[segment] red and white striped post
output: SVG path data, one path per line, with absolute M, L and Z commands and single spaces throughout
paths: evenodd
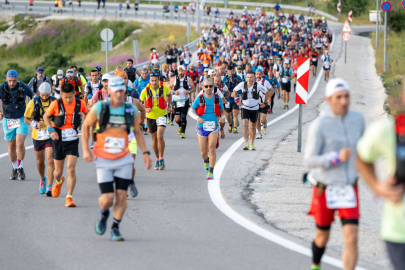
M 348 15 L 348 19 L 351 24 L 352 21 L 352 10 L 349 10 Z
M 338 21 L 340 16 L 341 10 L 341 4 L 340 0 L 338 0 L 337 7 L 338 19 Z
M 302 138 L 302 104 L 307 104 L 308 96 L 309 73 L 310 65 L 310 58 L 306 57 L 298 57 L 297 82 L 295 103 L 299 105 L 299 110 L 298 133 L 298 152 L 301 152 Z

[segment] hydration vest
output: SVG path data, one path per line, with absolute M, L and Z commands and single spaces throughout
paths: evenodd
M 164 91 L 163 82 L 160 82 L 159 86 L 158 95 L 158 107 L 161 109 L 166 109 L 167 105 L 166 101 L 165 100 Z M 145 104 L 146 106 L 146 108 L 150 108 L 151 110 L 154 106 L 154 103 L 153 105 L 154 99 L 153 94 L 149 84 L 146 88 L 147 94 L 147 99 Z
M 221 82 L 219 87 L 214 86 L 214 94 L 216 94 L 218 90 L 218 88 L 220 92 L 223 93 L 223 82 Z
M 18 100 L 15 102 L 10 102 L 10 98 L 13 98 L 10 96 L 10 92 L 11 90 L 7 82 L 5 81 L 3 85 L 4 85 L 2 96 L 2 101 L 4 105 L 9 105 L 10 103 L 14 103 L 18 105 L 20 108 L 24 106 L 25 102 L 25 98 L 23 85 L 21 82 L 17 82 L 18 84 L 17 95 L 16 99 Z
M 58 116 L 54 116 L 54 125 L 56 129 L 57 130 L 58 130 L 64 126 L 65 126 L 67 117 L 65 109 L 63 103 L 62 99 L 58 99 L 57 101 L 58 105 L 58 109 L 59 111 Z M 81 123 L 80 113 L 81 107 L 81 102 L 79 98 L 75 98 L 76 105 L 75 106 L 74 112 L 72 118 L 72 124 L 73 128 L 77 130 Z
M 188 78 L 189 76 L 193 81 L 194 83 L 194 80 L 198 79 L 195 77 L 197 77 L 196 74 L 197 74 L 195 70 L 192 74 L 189 70 L 188 74 Z
M 257 88 L 257 82 L 254 82 L 253 88 L 252 91 L 252 98 L 256 100 L 260 99 L 259 98 L 259 94 Z M 246 82 L 244 84 L 244 90 L 242 92 L 242 100 L 247 100 L 248 98 L 247 99 L 248 93 L 248 86 Z
M 33 85 L 33 93 L 36 94 L 37 92 L 38 86 L 37 88 L 37 83 L 38 79 L 37 75 L 34 76 Z M 43 82 L 46 82 L 47 77 L 44 75 Z
M 61 80 L 57 77 L 59 76 L 56 76 L 56 80 L 55 82 L 54 89 L 56 93 L 60 94 L 60 84 Z M 59 88 L 59 90 L 57 89 L 55 88 Z
M 396 145 L 396 170 L 395 174 L 397 181 L 397 183 L 401 183 L 404 184 L 405 182 L 405 115 L 403 114 L 402 114 L 397 116 L 395 121 L 396 135 L 397 142 Z
M 331 61 L 330 56 L 331 55 L 324 55 L 324 60 L 322 61 L 326 62 L 330 62 Z
M 136 78 L 136 69 L 134 68 L 130 68 L 132 69 L 125 68 L 124 70 L 127 74 L 128 75 L 128 79 L 132 82 L 134 82 Z
M 199 96 L 199 99 L 200 103 L 196 110 L 195 111 L 198 116 L 203 116 L 206 112 L 206 103 L 205 98 L 203 93 L 202 92 Z M 214 113 L 216 116 L 220 116 L 221 114 L 219 96 L 216 94 L 214 94 L 215 99 L 214 102 Z
M 97 92 L 98 98 L 99 101 L 103 101 L 103 93 L 102 95 L 103 91 L 104 90 L 100 90 Z
M 75 81 L 75 85 L 74 88 L 76 92 L 79 92 L 78 78 L 75 76 L 74 77 Z M 68 81 L 67 77 L 64 77 L 63 80 L 64 84 L 67 84 L 68 82 Z
M 87 98 L 90 99 L 91 99 L 93 95 L 92 82 L 88 82 L 86 86 L 88 91 L 88 93 Z M 103 88 L 103 86 L 99 80 L 99 90 Z
M 107 101 L 103 101 L 102 104 L 102 108 L 100 112 L 98 124 L 99 124 L 99 126 L 96 132 L 100 133 L 104 132 L 108 124 L 112 124 L 108 122 L 112 114 L 110 114 L 110 109 L 109 102 Z M 125 108 L 125 116 L 124 114 L 126 128 L 128 135 L 130 132 L 131 126 L 133 125 L 134 121 L 134 113 L 132 108 L 132 104 L 128 102 L 124 102 Z M 115 116 L 117 115 L 112 115 Z
M 174 91 L 178 90 L 179 88 L 180 90 L 180 82 L 181 84 L 179 76 L 176 76 L 176 82 L 173 88 Z M 185 76 L 183 82 L 183 89 L 188 91 L 189 89 L 188 82 L 188 78 L 189 77 Z
M 33 120 L 36 121 L 41 121 L 44 113 L 45 113 L 45 111 L 42 105 L 42 102 L 39 96 L 34 98 L 34 105 Z M 52 96 L 50 96 L 48 100 L 49 102 L 49 106 L 52 101 L 56 100 L 56 98 Z M 42 113 L 41 111 L 42 108 Z

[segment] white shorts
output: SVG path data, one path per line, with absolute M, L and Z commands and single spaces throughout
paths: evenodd
M 114 160 L 108 160 L 100 158 L 97 158 L 96 161 L 97 183 L 106 183 L 114 181 L 114 177 L 119 177 L 117 178 L 132 180 L 132 171 L 134 160 L 131 154 L 129 154 L 124 157 L 120 159 Z

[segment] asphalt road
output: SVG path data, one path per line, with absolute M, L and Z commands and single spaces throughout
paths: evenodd
M 311 259 L 265 239 L 239 225 L 220 212 L 212 202 L 208 193 L 206 177 L 195 131 L 195 121 L 189 117 L 185 140 L 178 137 L 176 125 L 167 127 L 165 134 L 166 146 L 165 159 L 166 171 L 146 171 L 141 160 L 136 161 L 136 181 L 139 192 L 138 198 L 128 200 L 128 208 L 120 227 L 126 242 L 112 243 L 109 239 L 109 229 L 104 236 L 95 235 L 94 226 L 99 214 L 98 198 L 100 194 L 96 180 L 95 165 L 86 163 L 80 158 L 76 169 L 77 181 L 74 198 L 78 208 L 64 208 L 64 201 L 67 190 L 64 184 L 60 198 L 49 198 L 38 193 L 39 178 L 33 149 L 27 149 L 24 165 L 27 176 L 26 181 L 10 181 L 11 166 L 8 156 L 1 157 L 0 168 L 2 172 L 0 191 L 0 264 L 2 269 L 115 269 L 133 267 L 145 269 L 308 269 Z M 305 244 L 264 222 L 260 216 L 252 212 L 247 203 L 243 201 L 243 177 L 255 173 L 261 166 L 257 156 L 270 154 L 263 151 L 266 144 L 278 142 L 292 129 L 296 128 L 297 111 L 271 126 L 269 137 L 256 142 L 257 152 L 237 150 L 224 169 L 221 190 L 231 207 L 265 229 L 301 244 Z M 242 134 L 226 134 L 218 150 L 218 159 Z M 336 42 L 332 54 L 334 58 L 340 57 L 342 50 L 340 38 L 341 25 L 331 23 L 330 27 L 335 31 Z M 322 79 L 317 91 L 312 98 L 309 107 L 317 106 L 322 102 L 325 83 Z M 276 99 L 273 114 L 268 116 L 268 122 L 286 112 L 280 108 Z M 0 140 L 0 155 L 7 152 L 6 141 Z M 149 150 L 151 145 L 150 136 L 145 136 Z M 310 76 L 310 90 L 316 79 Z M 27 137 L 26 146 L 32 145 L 32 140 Z M 325 264 L 323 269 L 337 269 Z M 289 104 L 294 105 L 294 94 Z M 0 137 L 4 134 L 1 128 Z M 110 217 L 108 227 L 112 222 Z

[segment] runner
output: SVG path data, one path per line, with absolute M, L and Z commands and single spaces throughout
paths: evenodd
M 167 104 L 171 104 L 172 100 L 171 92 L 168 86 L 159 81 L 159 73 L 155 72 L 150 74 L 150 83 L 142 92 L 140 96 L 140 100 L 145 103 L 147 121 L 152 139 L 152 147 L 156 157 L 155 170 L 165 170 L 164 153 L 165 148 L 164 133 L 167 123 L 167 113 L 171 111 L 171 107 L 168 107 Z
M 79 153 L 78 148 L 79 142 L 78 129 L 81 123 L 81 121 L 87 111 L 87 107 L 83 100 L 81 100 L 75 96 L 75 90 L 72 84 L 69 83 L 62 86 L 61 91 L 61 99 L 53 101 L 48 109 L 43 116 L 48 131 L 51 135 L 55 170 L 54 175 L 56 182 L 52 190 L 52 197 L 59 197 L 65 178 L 63 175 L 64 165 L 65 158 L 67 161 L 67 168 L 68 176 L 67 183 L 68 189 L 65 206 L 68 207 L 76 207 L 72 197 L 76 182 L 76 174 L 75 169 Z M 51 119 L 52 115 L 54 120 L 54 126 L 52 126 Z
M 270 106 L 268 112 L 269 114 L 273 114 L 274 99 L 276 95 L 276 91 L 277 93 L 278 99 L 280 99 L 280 86 L 278 81 L 271 70 L 268 71 L 268 76 L 265 77 L 269 82 L 271 85 L 273 89 L 273 96 L 272 94 L 271 99 Z M 274 90 L 275 88 L 275 92 Z
M 46 191 L 46 195 L 50 197 L 51 195 L 54 176 L 54 164 L 52 146 L 52 140 L 43 119 L 43 115 L 50 105 L 56 98 L 51 96 L 52 91 L 49 82 L 44 82 L 39 86 L 38 91 L 39 95 L 30 101 L 27 106 L 24 114 L 25 118 L 24 120 L 26 124 L 31 125 L 32 129 L 32 136 L 35 154 L 37 161 L 37 167 L 40 177 L 39 192 L 43 195 Z M 47 174 L 45 174 L 45 152 L 46 154 L 48 168 L 47 169 Z
M 105 101 L 96 103 L 92 108 L 83 124 L 83 157 L 86 162 L 90 162 L 94 160 L 93 155 L 97 157 L 96 163 L 97 179 L 100 190 L 102 194 L 99 199 L 100 208 L 100 219 L 96 222 L 95 229 L 97 234 L 102 235 L 105 233 L 109 214 L 109 208 L 113 206 L 113 222 L 110 239 L 113 241 L 125 241 L 119 230 L 119 225 L 124 215 L 127 205 L 126 199 L 128 187 L 132 180 L 128 177 L 131 173 L 134 162 L 129 149 L 129 142 L 135 137 L 139 143 L 139 147 L 143 151 L 144 163 L 148 171 L 151 166 L 150 152 L 147 149 L 143 135 L 139 127 L 141 120 L 138 116 L 138 112 L 135 106 L 129 103 L 125 102 L 126 96 L 126 89 L 123 79 L 119 77 L 114 77 L 109 80 L 109 86 L 110 98 Z M 96 135 L 96 144 L 94 148 L 94 153 L 92 154 L 88 146 L 89 135 L 88 131 L 90 126 L 93 126 L 98 124 L 98 129 Z M 116 190 L 114 195 L 114 181 Z M 114 206 L 114 197 L 116 201 Z
M 319 55 L 315 50 L 314 48 L 313 48 L 310 54 L 311 62 L 311 68 L 313 77 L 316 77 L 318 63 L 318 59 Z
M 55 98 L 59 99 L 60 97 L 61 82 L 64 77 L 63 76 L 63 70 L 58 70 L 56 75 L 54 75 L 53 74 L 52 79 L 54 83 L 54 86 L 53 91 L 54 89 L 54 94 Z
M 263 131 L 265 135 L 268 133 L 267 126 L 267 114 L 270 107 L 268 104 L 269 102 L 270 96 L 271 98 L 274 94 L 274 90 L 270 83 L 264 77 L 263 71 L 263 67 L 259 65 L 259 67 L 256 71 L 256 82 L 259 83 L 267 90 L 268 94 L 267 93 L 268 97 L 269 98 L 265 99 L 265 95 L 260 92 L 259 93 L 260 99 L 258 113 L 259 121 L 256 122 L 256 127 L 258 131 L 258 133 L 256 137 L 256 139 L 262 139 L 261 127 L 263 126 Z
M 291 79 L 294 78 L 293 71 L 289 67 L 289 63 L 288 61 L 284 61 L 284 66 L 280 71 L 280 78 L 281 82 L 282 96 L 284 105 L 283 109 L 289 109 L 289 105 L 291 86 Z
M 213 81 L 210 79 L 206 79 L 203 83 L 204 93 L 200 93 L 192 105 L 192 112 L 197 120 L 196 130 L 202 157 L 204 161 L 204 166 L 207 173 L 207 180 L 211 180 L 214 179 L 213 173 L 216 160 L 216 147 L 218 140 L 218 122 L 225 123 L 224 108 L 221 98 L 218 95 L 213 93 Z
M 320 263 L 330 235 L 330 228 L 334 218 L 334 213 L 338 210 L 338 215 L 341 220 L 344 239 L 344 247 L 342 255 L 343 269 L 355 269 L 358 256 L 357 244 L 358 240 L 359 206 L 357 181 L 358 175 L 355 167 L 356 145 L 364 130 L 365 124 L 363 116 L 357 112 L 349 110 L 350 98 L 350 87 L 344 79 L 338 78 L 330 81 L 326 86 L 325 99 L 328 105 L 324 109 L 320 116 L 310 125 L 307 140 L 304 162 L 310 169 L 307 178 L 313 186 L 311 206 L 308 215 L 313 215 L 316 226 L 316 232 L 312 247 L 312 270 L 320 270 Z
M 227 87 L 230 93 L 227 104 L 225 106 L 226 115 L 229 126 L 228 129 L 228 133 L 232 133 L 232 126 L 233 128 L 233 133 L 238 133 L 237 128 L 239 124 L 238 121 L 239 106 L 238 105 L 233 94 L 234 88 L 242 82 L 241 78 L 235 74 L 232 67 L 228 67 L 227 74 L 224 78 L 223 81 Z M 236 98 L 238 98 L 237 95 Z
M 26 109 L 25 101 L 27 96 L 31 98 L 33 97 L 33 93 L 28 85 L 18 81 L 18 73 L 14 70 L 9 70 L 6 75 L 6 81 L 0 85 L 0 98 L 3 104 L 3 109 L 0 113 L 0 120 L 2 120 L 4 135 L 4 139 L 8 144 L 8 152 L 10 160 L 12 164 L 12 173 L 9 180 L 25 180 L 25 175 L 23 167 L 23 163 L 25 155 L 25 148 L 24 144 L 28 131 L 29 126 L 24 122 L 24 113 Z
M 199 85 L 198 87 L 199 79 L 198 81 L 199 76 L 198 72 L 194 69 L 194 64 L 190 63 L 189 68 L 190 69 L 186 71 L 185 75 L 190 78 L 191 78 L 194 84 L 194 86 L 197 92 L 199 89 Z M 195 99 L 195 92 L 194 92 L 190 94 L 190 99 L 192 103 Z
M 44 82 L 48 82 L 50 85 L 53 93 L 53 85 L 51 79 L 45 75 L 44 74 L 44 69 L 41 67 L 39 67 L 36 74 L 30 81 L 28 84 L 35 96 L 37 96 L 39 95 L 38 90 L 39 86 Z
M 107 100 L 109 98 L 108 83 L 110 78 L 111 80 L 111 75 L 107 73 L 103 75 L 102 78 L 101 82 L 103 87 L 96 93 L 92 96 L 91 101 L 91 105 L 93 105 L 97 103 L 99 101 Z
M 325 81 L 329 81 L 330 67 L 330 66 L 333 61 L 332 56 L 330 55 L 328 50 L 325 50 L 325 54 L 322 55 L 322 60 L 324 72 L 324 77 Z
M 98 70 L 94 69 L 95 70 L 91 70 L 90 75 L 90 80 L 87 84 L 84 91 L 84 100 L 85 104 L 91 104 L 91 100 L 94 94 L 95 94 L 104 87 L 99 79 L 99 75 Z
M 243 135 L 245 143 L 243 149 L 244 150 L 256 150 L 254 145 L 254 141 L 256 133 L 256 122 L 258 117 L 258 113 L 260 100 L 260 92 L 265 96 L 263 100 L 268 100 L 269 94 L 266 88 L 262 84 L 255 82 L 255 74 L 251 71 L 247 73 L 247 78 L 246 82 L 242 82 L 238 84 L 235 88 L 233 92 L 233 97 L 236 98 L 241 95 L 238 105 L 242 108 L 241 114 L 243 127 Z M 248 142 L 250 135 L 250 145 Z M 249 121 L 250 123 L 250 132 L 249 129 Z
M 61 86 L 62 88 L 64 84 L 70 84 L 74 87 L 75 93 L 75 97 L 80 99 L 81 93 L 84 93 L 84 88 L 82 82 L 78 77 L 74 76 L 74 72 L 72 69 L 68 69 L 66 72 L 66 77 L 63 78 L 61 82 Z
M 178 132 L 182 139 L 186 138 L 185 132 L 187 124 L 187 117 L 188 109 L 190 106 L 189 95 L 195 92 L 194 82 L 190 78 L 185 76 L 185 70 L 184 66 L 178 66 L 178 76 L 173 77 L 170 81 L 169 88 L 172 92 L 172 99 L 174 102 L 174 106 L 175 122 L 179 125 Z
M 217 94 L 221 99 L 223 104 L 227 102 L 227 100 L 230 95 L 230 93 L 227 86 L 226 86 L 224 82 L 222 82 L 221 77 L 218 73 L 214 78 L 214 94 Z M 224 128 L 225 124 L 225 121 L 220 121 L 220 136 L 222 139 L 225 138 Z
M 134 83 L 138 75 L 139 76 L 140 76 L 139 72 L 137 70 L 133 65 L 133 59 L 127 59 L 126 68 L 123 70 L 127 73 L 128 77 L 128 79 L 132 82 L 130 83 Z

